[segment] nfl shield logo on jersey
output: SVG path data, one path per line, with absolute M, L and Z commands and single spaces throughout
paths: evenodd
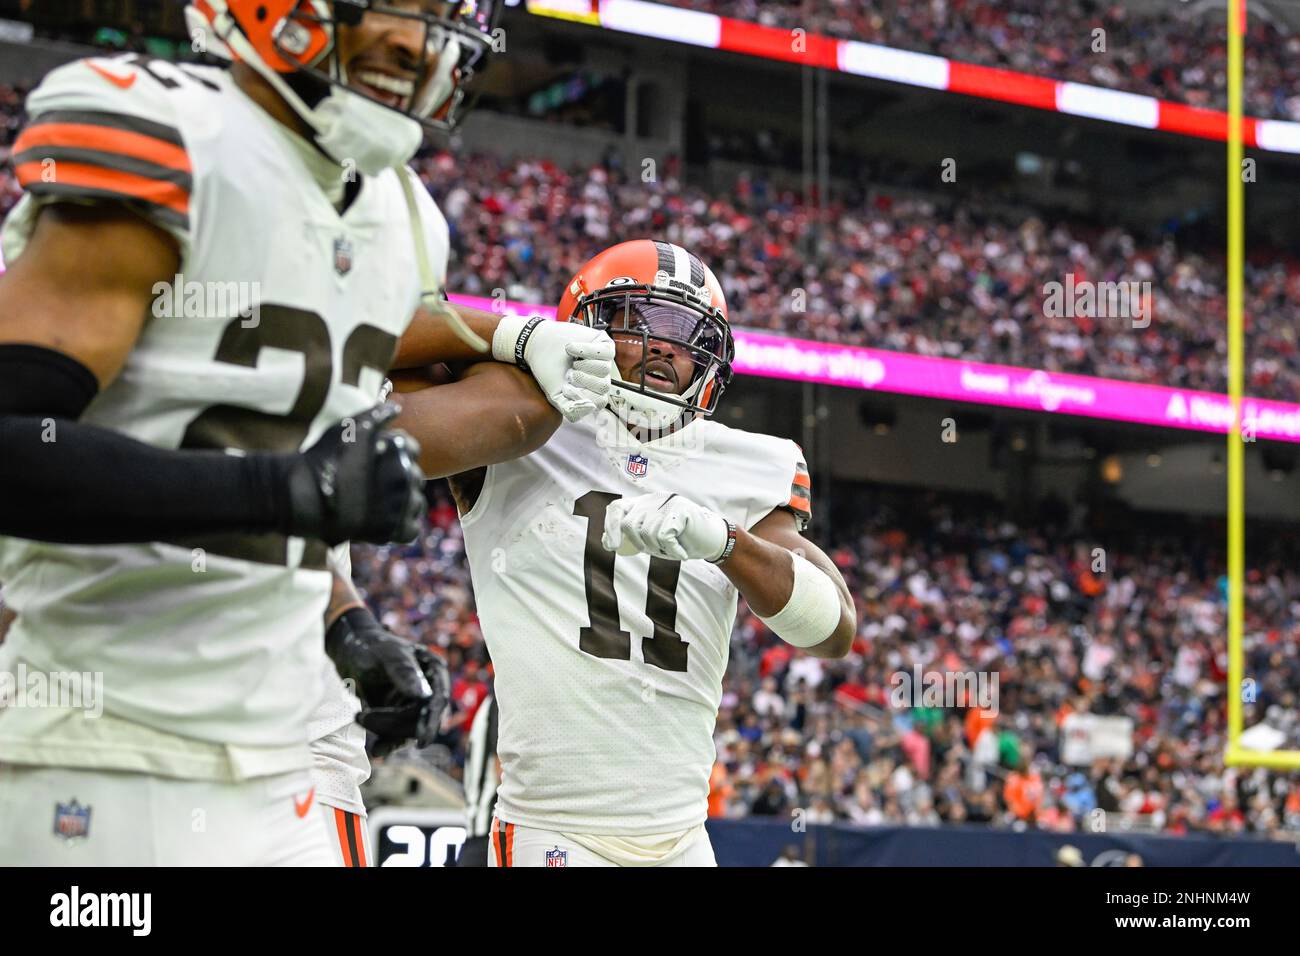
M 648 468 L 648 458 L 635 454 L 631 454 L 628 458 L 626 468 L 627 473 L 633 477 L 640 478 L 646 475 Z
M 91 807 L 80 805 L 74 797 L 69 803 L 56 803 L 54 823 L 54 834 L 67 840 L 88 837 L 91 812 Z
M 553 849 L 545 852 L 545 867 L 567 867 L 567 857 L 568 851 L 559 849 L 558 846 Z
M 351 243 L 344 235 L 334 239 L 334 268 L 339 276 L 344 276 L 351 270 L 353 258 L 353 248 Z

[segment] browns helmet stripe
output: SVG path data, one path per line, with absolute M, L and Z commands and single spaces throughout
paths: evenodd
M 689 279 L 690 271 L 688 259 L 688 253 L 681 247 L 674 244 L 669 244 L 673 254 L 674 269 L 672 274 L 674 278 L 683 283 Z
M 673 246 L 666 242 L 658 240 L 654 240 L 654 244 L 658 258 L 658 271 L 663 272 L 671 276 L 675 276 L 675 266 L 673 250 Z
M 704 286 L 704 267 L 700 260 L 692 253 L 688 253 L 690 272 L 690 281 L 692 285 L 698 288 Z
M 703 267 L 697 258 L 678 245 L 658 240 L 653 240 L 658 256 L 658 269 L 672 278 L 684 283 L 688 281 L 694 286 L 701 286 L 704 281 Z

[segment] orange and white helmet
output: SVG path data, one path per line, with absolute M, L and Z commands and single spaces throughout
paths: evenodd
M 247 64 L 264 77 L 313 130 L 323 150 L 340 162 L 351 160 L 368 173 L 406 162 L 419 146 L 425 128 L 449 129 L 456 123 L 466 84 L 488 58 L 502 0 L 192 0 L 185 11 L 191 35 L 203 41 L 212 54 Z M 405 76 L 377 75 L 372 79 L 382 98 L 351 85 L 336 41 L 338 29 L 359 25 L 368 13 L 385 17 L 394 28 L 423 30 L 418 60 L 405 65 Z
M 616 336 L 641 335 L 643 352 L 638 374 L 633 381 L 614 380 L 609 406 L 619 415 L 637 426 L 665 427 L 688 413 L 711 416 L 731 380 L 734 345 L 723 290 L 713 273 L 695 254 L 665 241 L 643 239 L 624 242 L 604 250 L 587 262 L 567 284 L 556 318 L 604 330 Z M 644 368 L 654 351 L 666 349 L 688 354 L 695 364 L 690 380 L 680 384 L 675 395 L 646 386 Z

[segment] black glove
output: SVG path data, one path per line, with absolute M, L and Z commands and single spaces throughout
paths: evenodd
M 403 431 L 383 429 L 400 411 L 395 405 L 385 403 L 331 428 L 306 452 L 285 458 L 284 488 L 287 494 L 283 530 L 290 535 L 323 540 L 331 546 L 351 539 L 376 543 L 409 542 L 417 537 L 419 516 L 428 508 L 423 493 L 424 476 L 418 464 L 419 444 Z
M 388 633 L 366 608 L 354 608 L 345 612 L 329 629 L 326 636 L 326 651 L 342 678 L 351 682 L 364 707 L 357 721 L 377 738 L 371 752 L 382 756 L 413 738 L 421 748 L 433 742 L 450 699 L 450 681 L 445 661 L 424 647 Z

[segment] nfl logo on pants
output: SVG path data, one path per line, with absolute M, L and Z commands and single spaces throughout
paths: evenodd
M 545 852 L 545 867 L 567 867 L 567 850 L 562 850 L 557 847 Z

